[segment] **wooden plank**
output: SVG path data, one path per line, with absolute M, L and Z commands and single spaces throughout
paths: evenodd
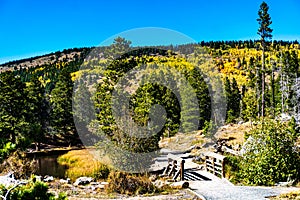
M 212 157 L 217 158 L 215 159 L 222 160 L 223 161 L 226 156 L 221 155 L 213 152 L 207 152 L 206 151 L 205 156 Z
M 176 181 L 176 180 L 180 174 L 180 171 L 177 171 L 173 177 L 173 180 Z
M 222 172 L 216 171 L 214 172 L 222 176 Z
M 213 171 L 215 170 L 211 167 L 206 168 L 211 171 Z
M 206 165 L 209 167 L 213 167 L 213 165 L 209 163 Z
M 215 166 L 222 167 L 222 163 L 215 163 Z

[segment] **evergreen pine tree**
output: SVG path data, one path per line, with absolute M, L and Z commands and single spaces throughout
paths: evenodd
M 33 140 L 36 144 L 36 149 L 39 150 L 40 146 L 40 144 L 44 139 L 47 132 L 47 127 L 49 120 L 49 115 L 48 111 L 49 107 L 49 103 L 46 98 L 46 93 L 45 89 L 42 85 L 38 78 L 34 76 L 28 84 L 27 90 L 28 92 L 28 108 L 30 124 L 30 135 Z
M 61 136 L 69 142 L 69 146 L 71 143 L 71 141 L 76 141 L 76 135 L 74 135 L 75 131 L 75 127 L 73 119 L 72 104 L 72 99 L 73 85 L 70 74 L 67 70 L 61 70 L 63 71 L 59 74 L 58 81 L 55 86 L 51 93 L 51 97 L 50 99 L 52 112 L 51 113 L 51 124 L 59 134 Z
M 265 53 L 267 46 L 267 40 L 272 38 L 272 31 L 273 31 L 270 27 L 270 26 L 272 23 L 271 18 L 268 12 L 269 8 L 269 6 L 264 2 L 263 1 L 258 12 L 259 17 L 257 20 L 259 24 L 259 28 L 257 34 L 261 37 L 260 39 L 262 50 L 262 65 L 261 69 L 262 75 L 262 82 L 261 97 L 262 101 L 261 108 L 261 116 L 264 117 L 265 113 Z
M 28 96 L 25 90 L 26 86 L 21 80 L 20 77 L 16 77 L 13 72 L 9 72 L 1 73 L 0 76 L 0 103 L 1 101 L 0 108 L 0 137 L 2 141 L 0 142 L 4 143 L 10 141 L 14 144 L 21 144 L 24 138 L 26 141 L 26 136 L 28 132 L 29 125 L 28 120 L 27 106 Z

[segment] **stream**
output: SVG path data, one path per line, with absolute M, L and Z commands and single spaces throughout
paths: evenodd
M 65 166 L 61 165 L 57 162 L 57 158 L 62 155 L 66 153 L 67 153 L 68 150 L 56 151 L 50 151 L 52 150 L 45 152 L 40 152 L 32 153 L 28 154 L 28 158 L 36 160 L 36 165 L 35 163 L 36 170 L 35 174 L 38 175 L 44 176 L 47 175 L 59 178 L 66 178 L 65 175 L 66 170 L 67 168 Z
M 66 167 L 61 165 L 57 162 L 57 157 L 58 159 L 59 155 L 48 155 L 46 156 L 38 156 L 34 159 L 37 161 L 36 166 L 36 174 L 39 175 L 43 176 L 48 175 L 55 177 L 61 178 L 65 178 L 65 175 Z

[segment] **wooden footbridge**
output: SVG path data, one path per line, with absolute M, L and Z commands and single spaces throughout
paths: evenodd
M 200 168 L 198 164 L 194 163 L 191 158 L 183 157 L 188 155 L 178 154 L 177 155 L 169 154 L 167 156 L 167 162 L 165 165 L 163 172 L 160 176 L 168 177 L 174 181 L 208 181 L 212 179 L 202 174 L 202 172 L 208 172 L 220 178 L 225 178 L 225 172 L 224 168 L 225 164 L 225 156 L 216 153 L 210 152 L 205 153 L 205 165 Z
M 225 156 L 212 152 L 208 152 L 204 155 L 206 160 L 200 169 L 198 164 L 192 162 L 192 159 L 186 154 L 175 153 L 175 155 L 170 153 L 160 158 L 161 164 L 164 163 L 164 169 L 162 175 L 168 177 L 174 181 L 189 181 L 189 188 L 204 199 L 219 200 L 219 199 L 226 200 L 241 200 L 239 199 L 251 200 L 253 199 L 262 200 L 272 196 L 276 196 L 283 193 L 299 190 L 298 188 L 288 187 L 266 187 L 244 186 L 236 186 L 229 182 L 224 176 L 225 175 L 224 166 L 226 161 Z

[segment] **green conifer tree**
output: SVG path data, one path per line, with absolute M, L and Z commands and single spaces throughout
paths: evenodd
M 265 51 L 267 50 L 268 44 L 268 39 L 272 39 L 272 31 L 273 31 L 270 27 L 270 26 L 272 23 L 271 18 L 268 12 L 269 8 L 269 6 L 264 2 L 263 1 L 258 12 L 259 17 L 257 20 L 259 24 L 259 28 L 257 33 L 260 37 L 261 46 L 262 50 L 262 65 L 261 69 L 262 75 L 262 80 L 261 99 L 261 103 L 262 101 L 261 108 L 261 116 L 264 117 L 265 113 Z

